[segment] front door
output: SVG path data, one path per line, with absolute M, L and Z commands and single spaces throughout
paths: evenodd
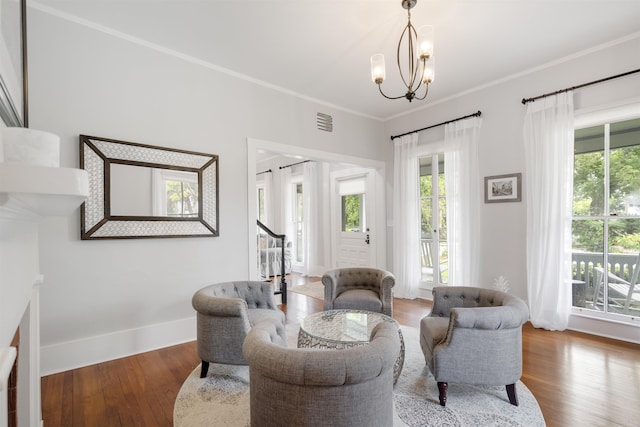
M 373 170 L 358 168 L 331 172 L 332 192 L 331 205 L 332 219 L 331 224 L 334 246 L 332 261 L 333 267 L 373 267 L 376 263 L 375 255 L 376 235 L 374 228 L 375 184 Z

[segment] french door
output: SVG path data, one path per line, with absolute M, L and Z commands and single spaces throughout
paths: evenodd
M 421 261 L 421 288 L 431 289 L 435 286 L 448 283 L 448 253 L 445 186 L 444 175 L 444 153 L 419 157 L 420 211 L 421 237 L 420 241 Z

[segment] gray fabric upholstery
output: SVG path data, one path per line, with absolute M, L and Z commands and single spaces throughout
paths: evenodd
M 211 285 L 201 289 L 195 293 L 192 299 L 192 306 L 197 312 L 197 348 L 200 359 L 205 362 L 246 365 L 242 352 L 242 346 L 245 338 L 251 327 L 266 319 L 274 321 L 277 326 L 277 331 L 282 341 L 286 341 L 285 322 L 285 314 L 276 307 L 273 288 L 270 283 L 255 281 L 239 281 Z
M 390 272 L 373 268 L 340 268 L 327 271 L 321 279 L 324 286 L 324 310 L 341 309 L 359 309 L 377 312 L 392 316 L 393 312 L 393 298 L 392 289 L 395 284 L 395 278 Z
M 328 350 L 287 348 L 279 343 L 276 327 L 272 322 L 261 322 L 250 331 L 244 343 L 243 352 L 250 368 L 250 389 L 251 427 L 292 426 L 300 427 L 311 426 L 388 427 L 393 425 L 393 366 L 400 350 L 400 342 L 396 325 L 384 322 L 377 325 L 372 332 L 369 345 L 342 350 Z
M 420 343 L 427 364 L 437 382 L 447 382 L 495 385 L 507 385 L 514 384 L 520 379 L 522 372 L 522 325 L 528 320 L 529 312 L 527 305 L 519 298 L 496 290 L 473 287 L 444 287 L 433 288 L 433 311 L 420 322 Z

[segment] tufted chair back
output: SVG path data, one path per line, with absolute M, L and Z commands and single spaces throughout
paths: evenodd
M 308 427 L 315 426 L 384 427 L 393 426 L 393 367 L 400 350 L 400 342 L 397 328 L 394 324 L 382 322 L 373 328 L 369 344 L 340 350 L 301 348 L 287 348 L 277 343 L 278 335 L 273 324 L 269 322 L 262 322 L 251 330 L 245 341 L 243 350 L 250 369 L 250 405 L 251 427 L 286 426 Z
M 201 377 L 206 376 L 209 362 L 231 364 L 246 364 L 242 351 L 242 345 L 247 334 L 252 327 L 266 319 L 274 321 L 282 341 L 286 343 L 285 320 L 284 314 L 276 305 L 272 283 L 255 281 L 236 281 L 211 285 L 201 289 L 195 293 L 192 299 L 192 305 L 197 313 L 197 344 L 198 354 L 202 361 Z
M 391 316 L 393 312 L 393 300 L 392 289 L 395 284 L 395 278 L 390 272 L 375 268 L 352 267 L 348 268 L 339 268 L 327 271 L 321 279 L 325 289 L 324 296 L 324 310 L 339 309 L 358 309 L 379 312 Z
M 522 373 L 522 325 L 528 320 L 529 312 L 527 305 L 519 298 L 496 290 L 474 287 L 444 287 L 433 288 L 433 311 L 420 322 L 420 343 L 427 365 L 438 383 L 440 394 L 440 403 L 444 406 L 446 399 L 446 390 L 448 382 L 493 385 L 506 385 L 510 403 L 517 405 L 515 386 Z
M 248 309 L 277 309 L 275 302 L 273 287 L 268 283 L 257 281 L 236 281 L 212 285 L 203 289 L 196 294 L 200 299 L 203 295 L 222 298 L 238 298 L 245 301 Z M 204 298 L 201 302 L 205 303 L 210 302 L 210 298 Z

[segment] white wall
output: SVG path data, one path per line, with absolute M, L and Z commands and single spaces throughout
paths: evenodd
M 524 168 L 523 123 L 526 108 L 521 102 L 522 98 L 528 98 L 636 69 L 640 66 L 638 55 L 640 51 L 640 33 L 628 39 L 595 48 L 590 52 L 561 60 L 519 76 L 513 76 L 502 81 L 444 102 L 436 103 L 416 113 L 396 118 L 385 123 L 387 136 L 399 134 L 466 115 L 481 110 L 483 122 L 480 134 L 480 172 L 482 177 L 510 173 L 523 172 L 523 181 L 527 180 Z M 520 203 L 506 203 L 482 204 L 481 283 L 477 284 L 489 288 L 499 275 L 504 275 L 510 283 L 513 293 L 526 299 L 526 200 Z M 640 97 L 640 73 L 577 90 L 574 97 L 576 114 L 589 110 Z M 425 132 L 424 138 L 428 140 L 443 140 L 445 128 L 441 126 Z M 393 177 L 393 161 L 388 164 L 387 177 Z M 387 212 L 388 219 L 394 216 L 390 207 Z
M 35 10 L 29 10 L 29 39 L 30 126 L 60 135 L 61 141 L 61 166 L 78 167 L 78 134 L 84 134 L 147 144 L 216 154 L 220 155 L 220 236 L 215 238 L 85 241 L 79 239 L 79 212 L 68 219 L 47 219 L 41 227 L 41 267 L 46 284 L 42 289 L 42 372 L 46 374 L 192 339 L 196 336 L 191 297 L 196 290 L 210 283 L 247 278 L 249 269 L 247 201 L 247 137 L 384 161 L 387 146 L 382 123 L 342 112 L 247 82 L 204 66 Z M 315 130 L 315 116 L 318 111 L 334 115 L 334 132 L 330 133 Z

